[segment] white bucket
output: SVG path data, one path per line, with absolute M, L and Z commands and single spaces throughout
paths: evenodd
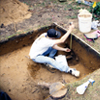
M 78 14 L 79 26 L 79 30 L 84 33 L 90 32 L 91 30 L 91 26 L 92 18 L 92 14 L 91 16 L 86 18 L 82 17 L 81 18 Z

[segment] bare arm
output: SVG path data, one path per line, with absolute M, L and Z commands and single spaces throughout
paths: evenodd
M 57 50 L 68 52 L 72 51 L 68 48 L 64 48 L 57 45 L 54 45 L 53 48 Z
M 69 29 L 65 35 L 64 35 L 59 39 L 57 39 L 55 44 L 64 43 L 66 39 L 67 39 L 74 27 L 73 23 L 72 25 L 69 26 Z

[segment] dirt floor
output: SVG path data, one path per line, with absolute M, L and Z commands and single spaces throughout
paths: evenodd
M 98 51 L 99 53 L 100 51 L 100 38 L 96 39 L 94 43 L 86 40 L 83 35 L 78 29 L 78 21 L 77 17 L 78 11 L 81 8 L 85 8 L 89 9 L 89 6 L 84 5 L 80 5 L 72 1 L 74 1 L 75 0 L 70 0 L 66 2 L 62 3 L 57 0 L 30 0 L 20 0 L 21 2 L 17 0 L 0 0 L 0 23 L 2 27 L 1 29 L 0 27 L 0 41 L 4 41 L 8 39 L 13 36 L 21 34 L 25 34 L 27 31 L 34 30 L 38 29 L 38 28 L 50 25 L 54 22 L 56 22 L 60 25 L 66 28 L 68 27 L 69 22 L 74 22 L 75 26 L 75 28 L 73 31 L 73 33 L 80 37 L 83 40 Z M 29 44 L 29 46 L 19 49 L 5 55 L 0 56 L 0 87 L 3 91 L 7 92 L 10 97 L 14 100 L 44 100 L 49 94 L 48 95 L 48 90 L 42 89 L 36 85 L 39 82 L 49 82 L 51 83 L 59 81 L 63 82 L 64 81 L 68 83 L 72 83 L 81 79 L 91 72 L 90 70 L 85 68 L 82 64 L 83 63 L 78 63 L 74 65 L 68 64 L 72 66 L 70 67 L 74 67 L 79 70 L 80 70 L 81 74 L 80 78 L 77 78 L 71 75 L 64 73 L 61 72 L 57 70 L 52 73 L 43 65 L 41 64 L 37 64 L 25 57 L 26 56 L 28 55 L 31 46 Z M 99 89 L 99 88 L 96 90 L 98 91 L 97 95 L 92 95 L 97 97 L 100 90 Z M 95 73 L 93 77 L 99 76 L 99 74 L 95 76 Z M 95 98 L 91 99 L 93 98 L 89 99 L 87 100 L 92 100 Z M 98 96 L 97 99 L 95 100 L 99 100 Z M 71 96 L 69 99 L 71 100 Z M 91 32 L 94 31 L 93 29 Z M 73 91 L 72 94 L 74 94 Z M 85 100 L 83 99 L 82 99 L 80 100 Z
M 1 75 L 1 85 L 3 90 L 7 90 L 5 91 L 11 96 L 13 100 L 22 100 L 20 99 L 27 100 L 42 100 L 48 96 L 48 93 L 46 96 L 46 92 L 44 95 L 40 93 L 42 92 L 37 85 L 38 82 L 43 82 L 52 83 L 60 81 L 63 82 L 64 80 L 67 84 L 68 83 L 81 79 L 92 71 L 84 67 L 81 62 L 79 62 L 75 64 L 75 60 L 74 63 L 72 59 L 71 64 L 71 66 L 69 67 L 75 68 L 81 72 L 81 76 L 78 78 L 75 77 L 69 74 L 64 73 L 57 70 L 51 70 L 52 72 L 49 71 L 46 67 L 46 66 L 39 64 L 37 64 L 30 60 L 26 57 L 24 56 L 27 56 L 29 52 L 31 46 L 27 46 L 29 47 L 24 47 L 18 50 L 16 50 L 12 52 L 7 54 L 0 57 L 0 62 L 1 62 L 0 66 L 1 70 L 0 77 Z M 16 94 L 18 95 L 15 95 Z M 32 99 L 33 98 L 35 99 Z

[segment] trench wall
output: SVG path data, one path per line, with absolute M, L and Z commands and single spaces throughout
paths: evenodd
M 1 41 L 0 44 L 0 55 L 4 55 L 5 54 L 13 51 L 28 45 L 32 44 L 33 42 L 36 38 L 37 37 L 42 33 L 47 31 L 48 29 L 53 28 L 54 28 L 53 24 L 52 26 L 44 27 L 40 29 L 33 31 L 31 31 L 25 34 L 20 34 L 19 36 L 15 36 L 8 39 L 9 40 Z
M 64 33 L 62 34 L 66 33 L 66 31 L 62 29 L 57 27 L 58 26 L 52 25 L 51 26 L 45 27 L 42 28 L 35 31 L 32 31 L 25 34 L 22 34 L 18 36 L 13 37 L 5 41 L 1 41 L 0 44 L 0 55 L 4 55 L 5 54 L 13 51 L 17 49 L 21 48 L 25 46 L 31 45 L 36 38 L 42 33 L 47 31 L 48 29 L 53 28 L 57 29 L 58 30 L 62 33 Z M 74 52 L 78 57 L 82 64 L 85 64 L 83 65 L 93 71 L 99 68 L 100 68 L 100 53 L 96 52 L 95 50 L 85 43 L 75 36 L 73 34 L 72 38 L 73 42 L 72 40 L 72 49 Z M 70 35 L 66 42 L 69 46 L 70 44 Z
M 99 68 L 100 68 L 100 53 L 99 53 L 93 48 L 84 42 L 82 41 L 78 38 L 76 38 L 73 34 L 72 38 L 73 42 L 72 40 L 72 48 L 75 53 L 79 58 L 81 60 L 81 64 L 82 62 L 84 66 L 89 68 L 89 69 L 93 71 Z M 70 45 L 70 39 L 69 37 L 67 41 L 68 45 Z

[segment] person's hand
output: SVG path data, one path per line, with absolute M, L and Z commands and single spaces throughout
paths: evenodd
M 74 28 L 74 24 L 71 22 L 69 26 L 69 30 L 72 30 Z
M 71 50 L 72 49 L 66 48 L 65 47 L 65 52 L 70 52 Z

